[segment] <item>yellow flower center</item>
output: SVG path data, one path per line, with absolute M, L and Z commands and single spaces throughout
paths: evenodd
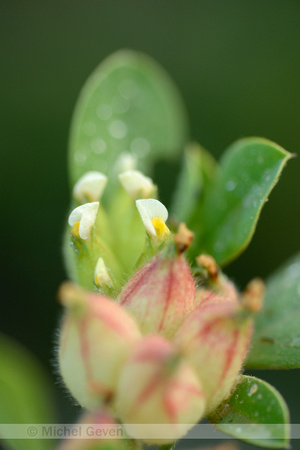
M 170 234 L 170 230 L 169 229 L 162 218 L 153 218 L 151 222 L 155 229 L 156 233 L 158 237 L 163 238 Z
M 73 234 L 80 238 L 79 231 L 80 222 L 75 222 L 73 225 L 72 230 L 71 230 Z

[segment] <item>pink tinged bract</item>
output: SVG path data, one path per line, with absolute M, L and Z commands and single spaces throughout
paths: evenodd
M 183 255 L 178 255 L 173 251 L 165 251 L 158 254 L 139 270 L 135 274 L 124 287 L 118 300 L 121 305 L 135 318 L 143 334 L 148 334 L 157 333 L 170 339 L 186 315 L 193 310 L 195 303 L 195 285 L 188 265 Z
M 207 401 L 205 415 L 209 415 L 230 393 L 230 391 L 241 368 L 246 355 L 252 330 L 252 319 L 244 317 L 238 314 L 239 306 L 231 301 L 220 301 L 222 302 L 205 303 L 196 308 L 185 320 L 173 338 L 173 342 L 175 346 L 184 356 L 197 374 L 202 384 Z
M 102 296 L 95 294 L 87 294 L 81 300 L 82 312 L 69 310 L 62 324 L 59 349 L 59 360 L 60 372 L 67 387 L 78 402 L 88 409 L 93 409 L 105 402 L 109 402 L 113 396 L 122 364 L 128 355 L 133 345 L 141 336 L 137 326 L 133 319 L 116 303 Z
M 123 368 L 119 380 L 116 398 L 116 412 L 126 427 L 128 433 L 133 437 L 139 437 L 139 433 L 143 433 L 145 441 L 152 443 L 172 442 L 177 440 L 185 434 L 202 417 L 205 407 L 205 400 L 200 383 L 191 367 L 181 358 L 177 355 L 171 343 L 159 336 L 147 336 L 138 342 Z M 154 424 L 155 426 L 149 428 L 149 424 Z M 159 427 L 160 423 L 165 427 Z

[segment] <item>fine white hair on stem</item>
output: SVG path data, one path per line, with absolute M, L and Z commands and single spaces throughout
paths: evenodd
M 155 199 L 141 199 L 136 201 L 136 206 L 140 215 L 147 232 L 153 236 L 157 235 L 156 231 L 151 221 L 156 218 L 161 218 L 165 223 L 168 218 L 168 212 L 166 207 L 159 201 Z
M 68 220 L 69 225 L 72 226 L 77 222 L 79 222 L 79 236 L 85 240 L 89 238 L 91 233 L 92 228 L 94 225 L 96 218 L 99 206 L 99 202 L 94 202 L 90 203 L 86 203 L 74 209 L 71 213 Z
M 80 203 L 84 203 L 88 201 L 91 202 L 99 201 L 102 195 L 107 183 L 107 177 L 103 173 L 95 171 L 89 171 L 82 176 L 77 182 L 74 186 L 73 191 L 73 197 Z

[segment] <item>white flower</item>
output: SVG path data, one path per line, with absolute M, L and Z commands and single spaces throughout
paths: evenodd
M 99 202 L 93 202 L 91 203 L 86 203 L 74 209 L 71 213 L 68 220 L 69 225 L 73 227 L 72 232 L 79 237 L 85 240 L 89 238 L 96 219 L 97 214 L 99 206 Z
M 99 287 L 103 286 L 104 285 L 108 286 L 112 286 L 112 280 L 109 274 L 106 266 L 103 259 L 99 258 L 96 265 L 94 273 L 94 278 L 95 284 Z
M 132 198 L 136 199 L 139 194 L 142 198 L 146 198 L 153 194 L 155 190 L 155 186 L 151 178 L 145 176 L 140 171 L 134 170 L 129 170 L 118 175 L 119 180 L 122 185 L 126 191 Z
M 116 162 L 115 167 L 116 173 L 121 173 L 127 171 L 136 169 L 137 165 L 137 160 L 131 153 L 127 152 L 126 152 L 121 153 L 121 154 Z
M 78 180 L 73 189 L 73 195 L 76 200 L 80 203 L 90 202 L 94 202 L 99 201 L 101 197 L 107 183 L 107 177 L 103 174 L 99 172 L 95 171 L 91 171 L 86 173 Z
M 168 212 L 166 208 L 162 203 L 155 199 L 142 199 L 136 201 L 136 205 L 146 230 L 150 236 L 157 237 L 164 237 L 171 232 L 169 230 L 165 223 L 168 217 Z

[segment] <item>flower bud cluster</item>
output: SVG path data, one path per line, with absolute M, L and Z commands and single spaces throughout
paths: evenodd
M 123 423 L 129 435 L 135 439 L 147 424 L 167 425 L 167 438 L 159 433 L 159 429 L 144 441 L 151 443 L 163 443 L 176 441 L 204 416 L 208 417 L 229 394 L 241 369 L 248 347 L 252 329 L 252 318 L 257 300 L 259 290 L 256 283 L 250 294 L 241 299 L 233 285 L 220 271 L 213 260 L 206 255 L 198 259 L 199 269 L 193 275 L 183 253 L 191 243 L 193 234 L 182 224 L 174 237 L 165 224 L 167 212 L 156 199 L 139 199 L 137 205 L 140 215 L 147 231 L 153 257 L 144 263 L 125 284 L 115 299 L 97 292 L 92 293 L 70 283 L 64 285 L 60 292 L 60 299 L 66 310 L 60 336 L 59 357 L 60 372 L 66 385 L 79 404 L 92 411 L 105 407 L 114 419 Z M 114 282 L 103 261 L 99 259 L 95 275 L 97 286 L 104 280 L 107 286 Z M 198 272 L 205 273 L 205 283 L 198 287 Z M 158 217 L 163 221 L 163 226 L 157 222 Z

